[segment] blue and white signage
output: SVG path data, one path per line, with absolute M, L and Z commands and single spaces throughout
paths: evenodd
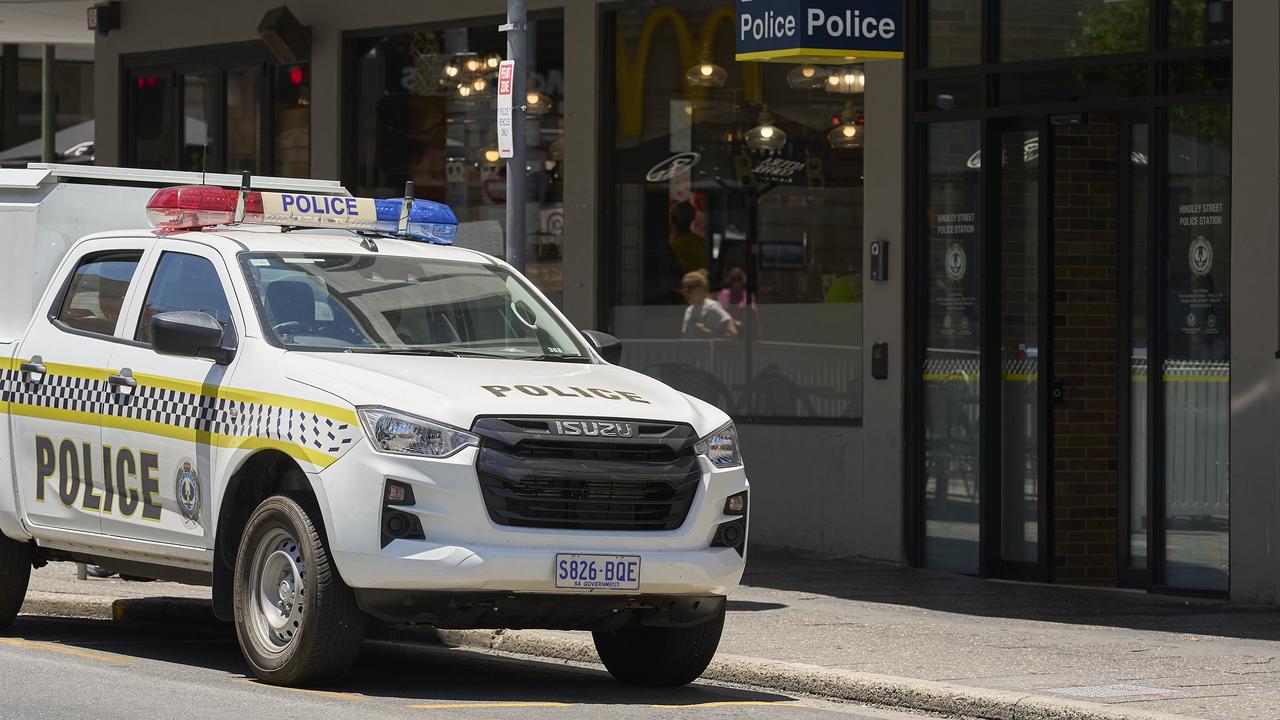
M 903 0 L 737 0 L 737 60 L 824 63 L 842 63 L 861 60 L 902 58 L 904 49 Z

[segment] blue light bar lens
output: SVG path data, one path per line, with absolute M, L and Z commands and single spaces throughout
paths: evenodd
M 457 217 L 447 205 L 427 200 L 414 200 L 410 209 L 408 228 L 405 237 L 422 240 L 437 244 L 453 244 L 457 231 Z M 404 198 L 386 198 L 375 200 L 377 211 L 377 231 L 393 235 L 398 234 L 398 223 L 404 202 Z

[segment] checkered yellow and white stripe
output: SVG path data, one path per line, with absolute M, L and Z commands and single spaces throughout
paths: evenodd
M 318 467 L 328 467 L 358 440 L 361 432 L 355 410 L 281 395 L 198 383 L 184 380 L 141 374 L 133 375 L 138 384 L 127 396 L 117 392 L 106 380 L 113 371 L 98 368 L 46 363 L 47 374 L 40 381 L 27 381 L 19 368 L 22 361 L 13 360 L 0 369 L 0 399 L 3 410 L 13 414 L 83 424 L 91 424 L 238 449 L 275 448 Z

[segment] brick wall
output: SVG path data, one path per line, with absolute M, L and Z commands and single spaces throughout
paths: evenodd
M 1054 408 L 1054 513 L 1055 579 L 1060 582 L 1114 584 L 1116 576 L 1118 486 L 1117 463 L 1117 227 L 1116 126 L 1111 116 L 1091 114 L 1086 125 L 1055 127 L 1055 188 L 1054 378 L 1062 384 L 1065 396 Z

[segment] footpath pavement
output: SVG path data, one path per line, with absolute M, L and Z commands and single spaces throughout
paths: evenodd
M 732 596 L 721 652 L 705 677 L 711 680 L 816 696 L 996 720 L 1096 720 L 1192 718 L 1215 720 L 1280 719 L 1280 609 L 1121 591 L 997 582 L 873 563 L 752 548 L 743 587 Z M 55 564 L 35 573 L 25 613 L 176 622 L 208 620 L 208 590 L 165 583 L 132 583 L 116 579 L 75 581 L 73 565 Z M 382 637 L 437 641 L 456 646 L 586 663 L 597 662 L 588 634 L 542 631 L 409 631 L 391 628 Z

